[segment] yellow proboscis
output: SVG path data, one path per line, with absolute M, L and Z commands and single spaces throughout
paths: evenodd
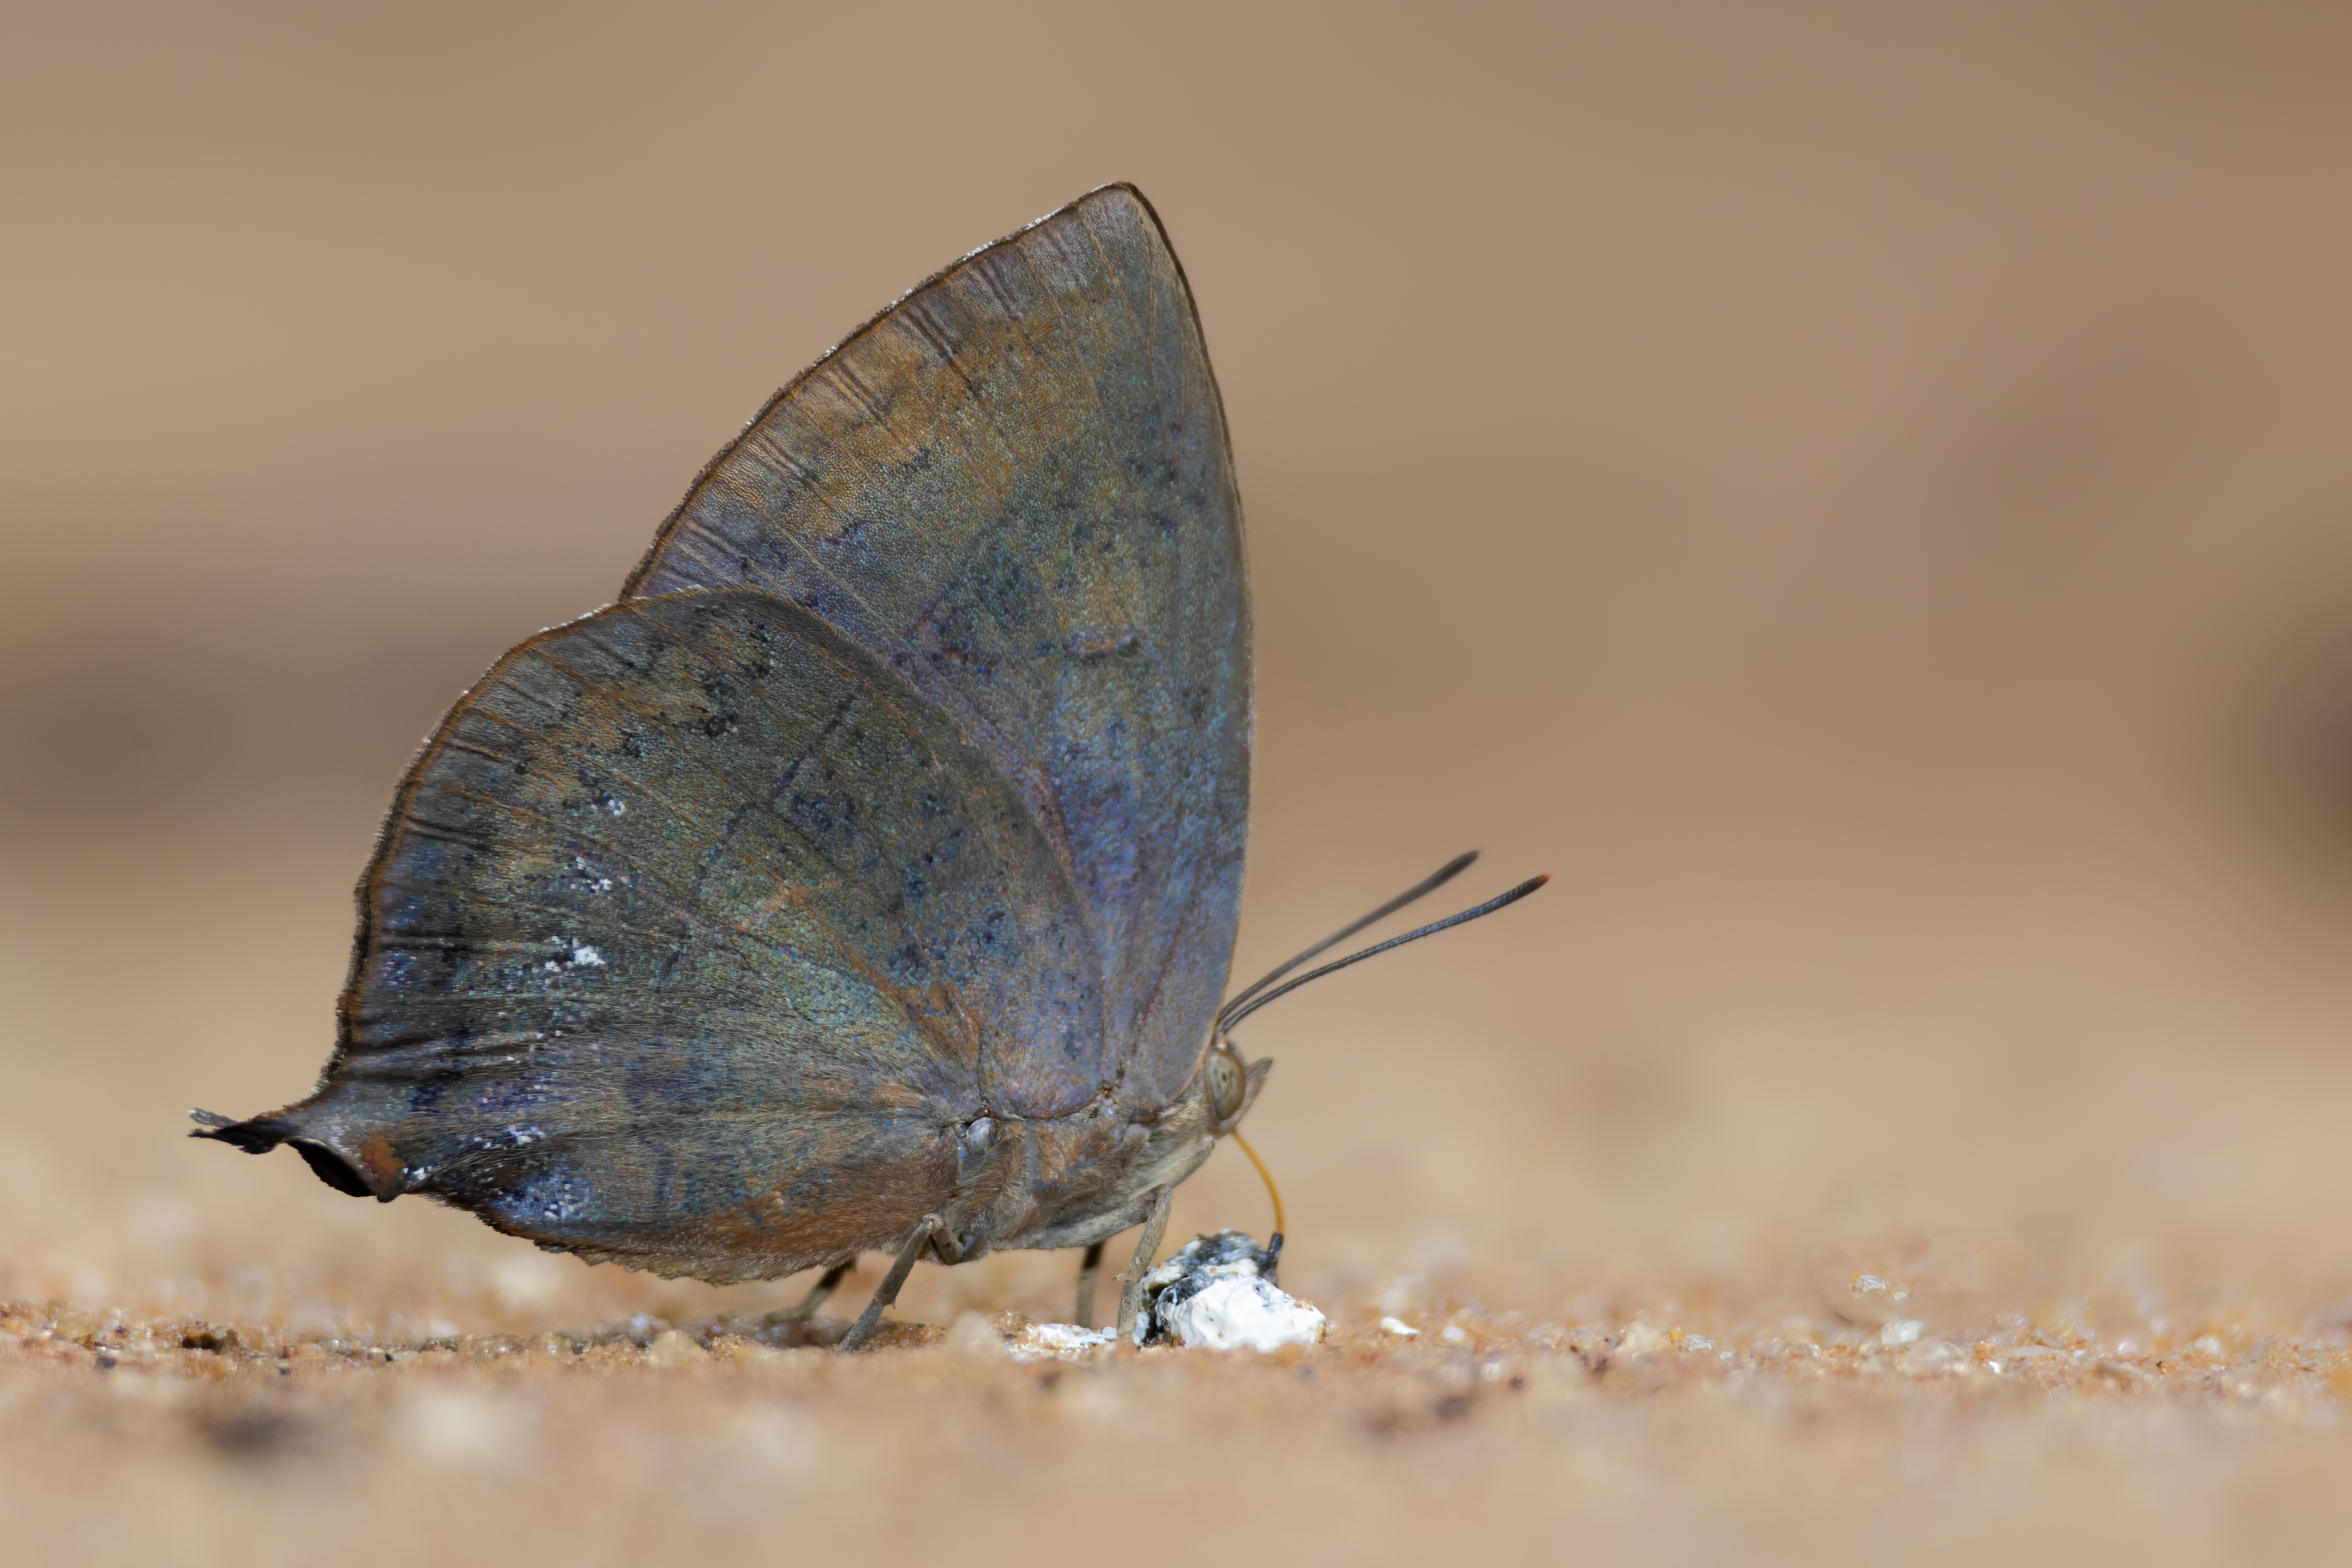
M 1265 1164 L 1238 1131 L 1228 1134 L 1248 1158 L 1263 1181 L 1271 1198 L 1274 1211 L 1274 1233 L 1287 1234 L 1282 1199 L 1277 1186 Z

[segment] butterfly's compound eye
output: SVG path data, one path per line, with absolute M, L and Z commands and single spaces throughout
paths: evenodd
M 1246 1071 L 1240 1057 L 1231 1047 L 1221 1043 L 1212 1047 L 1206 1059 L 1207 1084 L 1211 1104 L 1218 1122 L 1231 1121 L 1243 1109 L 1247 1087 Z

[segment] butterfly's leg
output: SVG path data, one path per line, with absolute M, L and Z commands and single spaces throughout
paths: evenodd
M 840 1282 L 856 1267 L 856 1254 L 851 1255 L 830 1267 L 802 1300 L 793 1306 L 768 1313 L 762 1320 L 762 1324 L 771 1328 L 808 1321 L 835 1290 Z
M 1105 1244 L 1097 1240 L 1087 1247 L 1077 1277 L 1075 1323 L 1082 1329 L 1091 1329 L 1097 1281 Z
M 1172 1188 L 1163 1187 L 1159 1191 L 1144 1226 L 1133 1262 L 1118 1275 L 1122 1287 L 1117 1329 L 1118 1338 L 1123 1342 L 1131 1341 L 1135 1319 L 1141 1306 L 1143 1279 L 1164 1237 L 1172 1204 Z
M 927 1215 L 913 1227 L 892 1266 L 864 1311 L 835 1348 L 842 1353 L 857 1350 L 875 1331 L 886 1309 L 894 1304 L 913 1266 L 926 1247 L 936 1241 L 944 1260 L 952 1262 L 961 1252 L 952 1233 L 938 1214 Z

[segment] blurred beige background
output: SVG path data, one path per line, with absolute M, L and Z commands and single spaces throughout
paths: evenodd
M 2352 12 L 2315 5 L 13 5 L 0 25 L 0 493 L 14 598 L 0 635 L 0 1294 L 184 1309 L 302 1286 L 334 1321 L 393 1335 L 782 1300 L 588 1273 L 421 1204 L 353 1205 L 284 1157 L 248 1161 L 180 1138 L 191 1104 L 246 1114 L 303 1093 L 327 1049 L 358 874 L 393 780 L 446 702 L 515 639 L 604 603 L 697 468 L 794 370 L 937 266 L 1108 179 L 1136 181 L 1159 206 L 1193 282 L 1227 401 L 1248 512 L 1261 658 L 1257 805 L 1239 969 L 1252 974 L 1467 846 L 1486 850 L 1469 893 L 1553 871 L 1534 902 L 1286 1000 L 1244 1032 L 1281 1066 L 1251 1126 L 1289 1190 L 1296 1279 L 1339 1297 L 1392 1289 L 1570 1319 L 1704 1301 L 1726 1316 L 1819 1315 L 1841 1258 L 1961 1237 L 1980 1268 L 1950 1294 L 1955 1322 L 2038 1289 L 2144 1314 L 2257 1298 L 2285 1322 L 2352 1318 Z M 1065 1259 L 919 1275 L 913 1311 L 1029 1289 L 1058 1303 Z M 1265 1222 L 1247 1168 L 1223 1153 L 1181 1194 L 1179 1230 Z

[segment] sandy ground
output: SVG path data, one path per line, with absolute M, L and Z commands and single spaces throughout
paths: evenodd
M 963 1561 L 2284 1563 L 2352 1561 L 2352 25 L 2329 5 L 1643 4 L 1122 7 L 1026 0 L 989 6 L 130 4 L 16 8 L 0 49 L 0 503 L 10 599 L 0 617 L 0 1559 L 47 1564 L 894 1559 L 919 1550 Z M 776 385 L 905 286 L 1106 179 L 1136 180 L 1165 216 L 1200 300 L 1247 501 L 1260 682 L 1251 861 L 1237 970 L 1249 977 L 1473 845 L 1465 901 L 1549 870 L 1535 900 L 1286 999 L 1244 1031 L 1278 1067 L 1249 1122 L 1289 1202 L 1286 1283 L 1331 1315 L 1328 1344 L 1268 1359 L 1154 1352 L 1054 1366 L 990 1354 L 999 1321 L 1064 1318 L 1075 1258 L 1016 1255 L 914 1276 L 894 1342 L 855 1360 L 742 1335 L 801 1283 L 707 1289 L 548 1258 L 446 1210 L 341 1197 L 299 1165 L 187 1141 L 189 1107 L 249 1114 L 304 1093 L 327 1049 L 359 871 L 392 780 L 452 696 L 520 637 L 605 602 L 695 470 Z M 1171 1237 L 1267 1223 L 1265 1194 L 1229 1151 L 1181 1190 Z
M 419 1554 L 620 1563 L 749 1551 L 933 1552 L 992 1563 L 1085 1550 L 1244 1552 L 1279 1560 L 1390 1562 L 1472 1552 L 1483 1560 L 1801 1561 L 2340 1562 L 2352 1536 L 2339 1497 L 2349 1442 L 2337 1411 L 2352 1386 L 2352 1332 L 2344 1322 L 2280 1324 L 2246 1307 L 2149 1320 L 2117 1303 L 2011 1316 L 1972 1342 L 1926 1334 L 1902 1319 L 1874 1333 L 1801 1316 L 1766 1324 L 1724 1304 L 1556 1321 L 1441 1300 L 1403 1280 L 1375 1300 L 1324 1298 L 1336 1321 L 1323 1346 L 1266 1354 L 1128 1349 L 1071 1363 L 1013 1360 L 1003 1336 L 1022 1320 L 966 1308 L 953 1332 L 907 1325 L 863 1357 L 767 1344 L 755 1317 L 669 1322 L 646 1313 L 578 1334 L 495 1332 L 399 1341 L 292 1327 L 319 1304 L 252 1301 L 235 1322 L 12 1303 L 0 1317 L 1 1498 L 28 1561 L 247 1563 L 411 1561 Z M 1038 1300 L 1036 1269 L 972 1297 Z

